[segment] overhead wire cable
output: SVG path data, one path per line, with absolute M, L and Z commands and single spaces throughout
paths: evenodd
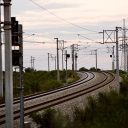
M 78 34 L 77 33 L 78 37 L 82 37 L 88 40 L 95 41 L 87 37 L 80 35 L 82 34 Z
M 89 31 L 94 33 L 98 33 L 99 32 L 95 31 L 88 29 L 84 27 L 82 27 L 78 25 L 68 21 L 68 20 L 65 19 L 55 14 L 47 9 L 41 5 L 40 5 L 36 2 L 32 0 L 28 0 L 30 1 L 35 5 L 39 7 L 39 8 L 44 10 L 48 12 L 50 14 L 63 21 L 76 27 L 79 28 Z
M 93 43 L 100 43 L 102 42 L 97 42 L 94 40 L 84 36 L 80 34 L 76 34 L 79 36 L 77 37 L 82 37 L 88 40 L 93 41 Z M 90 43 L 89 41 L 88 43 Z
M 24 42 L 30 43 L 34 43 L 45 44 L 45 42 L 34 41 L 28 40 L 24 40 Z

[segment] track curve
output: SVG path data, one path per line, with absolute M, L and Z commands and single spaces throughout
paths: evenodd
M 40 93 L 35 95 L 25 97 L 25 105 L 24 107 L 25 111 L 25 115 L 29 115 L 32 112 L 37 111 L 53 106 L 70 100 L 80 96 L 84 95 L 88 93 L 90 93 L 100 88 L 101 88 L 115 80 L 115 76 L 112 73 L 104 72 L 97 73 L 93 72 L 86 72 L 78 74 L 81 75 L 81 79 L 76 82 L 69 85 L 70 86 L 65 86 L 62 88 L 57 88 L 59 89 L 49 91 L 44 93 Z M 20 114 L 19 105 L 19 100 L 15 100 L 14 103 L 14 119 L 16 119 L 20 117 L 19 112 Z M 3 104 L 3 107 L 1 104 L 0 109 L 0 124 L 4 124 L 5 122 L 5 111 L 4 113 L 5 108 Z

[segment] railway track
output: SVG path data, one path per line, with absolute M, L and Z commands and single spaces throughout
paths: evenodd
M 89 74 L 85 72 L 81 73 L 79 71 L 78 75 L 80 76 L 80 79 L 79 80 L 68 85 L 65 85 L 65 86 L 50 90 L 46 92 L 39 92 L 35 94 L 27 95 L 29 96 L 24 96 L 24 101 L 26 101 L 36 98 L 44 96 L 50 94 L 60 91 L 62 91 L 66 89 L 71 88 L 78 85 L 81 81 L 81 84 L 83 81 L 83 83 L 88 81 L 92 79 L 94 76 L 92 73 L 93 77 L 89 79 L 87 79 L 89 76 Z M 19 98 L 15 98 L 14 101 L 13 105 L 14 104 L 16 104 L 20 102 Z M 6 106 L 5 105 L 5 104 L 0 104 L 0 109 Z
M 27 115 L 31 114 L 30 113 L 44 109 L 70 100 L 75 98 L 92 92 L 96 90 L 105 86 L 115 80 L 115 78 L 113 74 L 106 72 L 102 72 L 100 73 L 81 73 L 81 79 L 74 83 L 68 86 L 64 86 L 63 88 L 59 88 L 55 90 L 52 90 L 48 92 L 43 93 L 39 93 L 35 95 L 27 96 L 25 98 L 25 103 L 24 107 L 25 113 L 23 114 Z M 14 102 L 14 119 L 16 119 L 20 117 L 19 112 L 20 114 L 19 105 L 19 101 L 17 98 Z M 5 122 L 5 111 L 4 113 L 5 107 L 3 103 L 0 107 L 0 125 L 4 124 Z

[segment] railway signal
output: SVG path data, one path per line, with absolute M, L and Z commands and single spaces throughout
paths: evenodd
M 18 21 L 16 21 L 16 17 L 11 17 L 11 26 L 12 40 L 12 46 L 18 46 L 19 45 L 18 38 Z
M 20 93 L 20 128 L 23 128 L 24 126 L 24 98 L 23 91 L 24 93 L 23 77 L 23 32 L 22 28 L 23 29 L 21 24 L 18 24 L 18 21 L 16 21 L 16 17 L 11 17 L 11 27 L 12 41 L 11 39 L 12 45 L 12 66 L 19 66 L 20 81 L 18 89 L 19 89 Z M 13 48 L 14 46 L 14 50 Z M 16 46 L 16 50 L 15 48 Z
M 75 69 L 77 72 L 77 61 L 78 55 L 79 54 L 75 53 Z
M 20 57 L 22 56 L 22 52 L 21 54 L 20 50 L 12 50 L 12 65 L 15 66 L 19 66 L 20 64 Z
M 66 58 L 70 58 L 70 54 L 66 54 Z
M 66 63 L 66 84 L 67 82 L 67 59 L 70 58 L 70 54 L 67 54 L 67 50 L 65 50 L 66 61 L 65 59 Z
M 21 60 L 22 60 L 23 52 L 23 48 L 22 35 L 23 31 L 22 33 L 22 25 L 19 25 L 17 20 L 16 22 L 16 17 L 11 17 L 11 26 L 12 40 L 12 46 L 18 46 L 18 48 L 19 49 L 15 50 L 16 49 L 12 50 L 12 65 L 15 66 L 22 66 L 23 65 Z

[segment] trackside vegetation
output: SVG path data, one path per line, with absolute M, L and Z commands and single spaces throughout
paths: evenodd
M 70 70 L 67 71 L 67 82 L 66 79 L 66 71 L 64 70 L 65 71 L 60 71 L 60 81 L 57 81 L 57 72 L 56 70 L 48 72 L 49 71 L 37 71 L 30 68 L 26 68 L 23 75 L 24 75 L 24 81 L 23 79 L 24 89 L 24 95 L 28 95 L 40 92 L 44 92 L 47 91 L 64 86 L 65 85 L 67 85 L 78 80 L 79 78 L 78 74 L 77 73 Z M 19 72 L 14 71 L 13 74 L 13 82 L 14 98 L 19 97 L 19 89 L 18 89 L 20 81 L 19 83 Z M 4 101 L 4 97 L 0 97 L 0 103 L 3 103 Z
M 60 81 L 57 81 L 57 71 L 49 71 L 51 72 L 45 71 L 37 71 L 30 69 L 26 69 L 24 73 L 24 95 L 34 94 L 34 93 L 46 91 L 60 87 L 66 84 L 65 73 L 66 75 L 65 69 L 64 71 L 60 71 Z M 18 72 L 14 72 L 14 96 L 17 97 L 18 97 L 19 93 L 19 90 L 17 88 L 19 85 L 19 74 Z M 78 73 L 73 72 L 70 70 L 68 70 L 68 75 L 67 84 L 68 84 L 75 81 L 79 79 L 78 75 L 76 74 Z
M 99 93 L 97 97 L 89 97 L 88 100 L 88 104 L 82 108 L 78 108 L 76 105 L 75 107 L 74 105 L 72 118 L 69 118 L 68 115 L 65 116 L 61 113 L 51 108 L 48 109 L 43 111 L 44 112 L 33 113 L 31 116 L 38 126 L 38 128 L 128 128 L 128 74 L 122 72 L 121 75 L 123 80 L 122 80 L 121 84 L 120 93 L 115 93 L 117 92 L 113 91 L 106 93 Z

